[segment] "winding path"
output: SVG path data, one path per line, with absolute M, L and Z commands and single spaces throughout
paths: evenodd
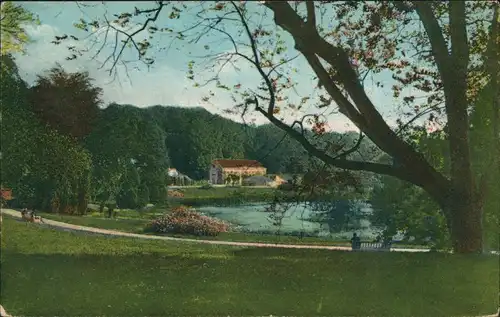
M 36 223 L 41 226 L 71 232 L 80 232 L 89 234 L 93 234 L 109 236 L 116 236 L 155 240 L 166 240 L 184 242 L 236 246 L 259 247 L 286 248 L 301 249 L 322 249 L 329 250 L 352 251 L 351 247 L 342 246 L 314 245 L 281 244 L 277 243 L 238 242 L 232 241 L 205 240 L 197 239 L 179 238 L 129 233 L 112 230 L 81 226 L 71 224 L 47 219 L 43 219 L 44 223 Z M 10 209 L 2 209 L 0 213 L 20 219 L 22 214 L 18 211 Z M 428 249 L 398 248 L 391 248 L 391 251 L 400 252 L 428 252 Z

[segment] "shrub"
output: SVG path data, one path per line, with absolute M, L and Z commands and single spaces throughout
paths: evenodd
M 150 195 L 148 186 L 144 183 L 140 185 L 138 193 L 138 206 L 141 208 L 147 205 L 148 204 L 150 199 Z
M 168 196 L 171 197 L 175 197 L 180 198 L 184 197 L 184 193 L 180 192 L 182 191 L 176 190 L 168 190 Z
M 292 191 L 294 188 L 293 184 L 288 183 L 285 183 L 278 185 L 277 189 L 284 191 Z
M 137 208 L 139 207 L 138 202 L 138 194 L 136 189 L 134 188 L 130 188 L 132 189 L 128 189 L 120 191 L 120 192 L 116 198 L 117 206 L 122 209 L 126 209 L 124 208 L 131 209 Z
M 215 236 L 222 232 L 227 232 L 229 228 L 229 225 L 223 221 L 202 215 L 195 211 L 184 206 L 180 206 L 171 210 L 171 212 L 153 220 L 150 225 L 151 231 L 159 233 L 174 233 L 187 234 L 211 236 Z

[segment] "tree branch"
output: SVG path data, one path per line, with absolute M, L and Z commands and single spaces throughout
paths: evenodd
M 340 108 L 344 107 L 344 115 L 350 106 L 355 107 L 359 115 L 354 112 L 347 116 L 381 149 L 399 161 L 406 168 L 398 171 L 400 179 L 409 180 L 415 184 L 420 184 L 428 190 L 434 191 L 433 186 L 446 184 L 447 180 L 428 163 L 423 156 L 400 138 L 396 134 L 388 125 L 366 94 L 350 62 L 349 57 L 345 50 L 331 44 L 314 32 L 310 32 L 305 23 L 287 2 L 269 1 L 264 4 L 273 11 L 275 23 L 293 36 L 297 49 L 303 53 L 323 84 Z M 346 102 L 347 98 L 337 91 L 332 80 L 315 55 L 320 57 L 335 68 L 340 80 L 354 102 L 354 105 Z
M 359 129 L 366 129 L 367 127 L 363 116 L 359 112 L 342 93 L 341 91 L 335 84 L 331 79 L 329 75 L 320 62 L 316 55 L 302 49 L 301 53 L 302 52 L 308 61 L 311 67 L 315 72 L 327 91 L 332 97 L 335 101 L 339 107 L 340 112 L 350 119 Z
M 145 30 L 149 23 L 157 20 L 161 11 L 164 8 L 165 4 L 163 1 L 160 1 L 157 8 L 145 10 L 139 10 L 136 8 L 135 14 L 137 15 L 143 13 L 150 13 L 155 12 L 154 16 L 147 19 L 140 28 L 130 34 L 124 31 L 120 30 L 113 26 L 107 20 L 108 27 L 112 28 L 115 32 L 123 34 L 126 38 L 122 45 L 122 46 L 117 54 L 113 56 L 113 64 L 109 70 L 110 74 L 115 69 L 116 65 L 128 43 L 131 42 L 139 53 L 139 60 L 142 56 L 139 48 L 133 37 L 141 32 Z M 117 43 L 115 43 L 115 52 L 116 48 Z
M 314 1 L 306 1 L 307 13 L 307 24 L 311 32 L 317 32 L 316 26 L 316 22 L 315 5 Z
M 273 116 L 275 105 L 275 92 L 272 84 L 269 78 L 265 73 L 260 64 L 259 55 L 258 55 L 256 43 L 253 37 L 249 27 L 242 13 L 236 4 L 232 1 L 231 3 L 237 12 L 244 27 L 248 37 L 250 41 L 251 47 L 254 57 L 254 61 L 253 63 L 256 67 L 259 73 L 265 82 L 269 92 L 270 96 L 270 101 L 268 106 L 267 113 L 271 116 Z
M 458 74 L 463 75 L 459 80 L 466 81 L 467 71 L 467 67 L 469 63 L 469 51 L 467 33 L 466 25 L 465 2 L 463 1 L 449 1 L 450 34 L 451 40 L 451 58 Z
M 414 3 L 417 12 L 422 22 L 430 42 L 433 54 L 437 67 L 443 82 L 450 82 L 447 70 L 449 69 L 449 55 L 445 39 L 441 28 L 436 17 L 435 16 L 429 3 L 424 1 L 418 1 Z
M 320 150 L 313 145 L 300 133 L 291 127 L 281 121 L 272 115 L 270 115 L 263 109 L 259 106 L 257 97 L 255 98 L 256 110 L 266 117 L 269 121 L 284 131 L 303 146 L 309 153 L 320 159 L 324 162 L 332 166 L 339 168 L 351 170 L 375 172 L 374 173 L 393 176 L 403 180 L 412 181 L 403 168 L 377 163 L 354 161 L 341 159 L 330 156 L 323 151 Z M 342 153 L 339 157 L 347 155 L 347 154 Z

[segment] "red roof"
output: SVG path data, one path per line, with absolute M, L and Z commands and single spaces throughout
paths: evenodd
M 219 165 L 224 168 L 250 167 L 263 167 L 261 163 L 255 160 L 249 160 L 237 159 L 233 160 L 227 159 L 223 159 L 219 160 L 214 160 L 213 163 L 215 165 Z

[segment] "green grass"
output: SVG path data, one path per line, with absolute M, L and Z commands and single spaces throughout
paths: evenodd
M 105 218 L 101 218 L 90 216 L 83 216 L 61 215 L 54 214 L 48 213 L 36 213 L 44 218 L 52 220 L 57 221 L 68 223 L 76 225 L 120 231 L 134 233 L 143 233 L 145 226 L 149 223 L 149 219 L 133 218 L 121 218 L 115 219 Z
M 200 198 L 225 198 L 229 196 L 234 196 L 240 195 L 250 197 L 266 197 L 274 194 L 276 190 L 272 188 L 248 187 L 213 187 L 208 189 L 194 188 L 185 188 L 177 189 L 183 193 L 185 199 Z
M 80 235 L 40 228 L 36 225 L 23 223 L 4 217 L 1 247 L 1 282 L 2 304 L 8 312 L 14 315 L 53 316 L 185 316 L 190 315 L 213 316 L 269 315 L 380 316 L 449 316 L 491 314 L 498 305 L 498 257 L 419 253 L 367 253 L 259 248 L 247 248 L 119 238 L 108 238 Z
M 234 205 L 243 204 L 251 202 L 266 202 L 272 200 L 275 195 L 284 195 L 283 193 L 272 188 L 239 187 L 213 187 L 208 189 L 194 188 L 186 188 L 176 189 L 183 193 L 185 197 L 169 197 L 169 203 L 172 205 L 180 205 L 180 204 L 192 206 L 213 205 Z
M 135 233 L 144 233 L 144 229 L 150 221 L 146 219 L 130 218 L 132 219 L 122 218 L 116 219 L 100 218 L 89 216 L 82 216 L 60 215 L 45 213 L 37 213 L 44 218 L 67 223 L 83 226 L 128 232 Z M 225 241 L 258 242 L 297 244 L 333 245 L 350 245 L 345 241 L 339 241 L 325 240 L 313 237 L 305 237 L 303 238 L 291 236 L 282 236 L 264 235 L 248 233 L 230 232 L 226 232 L 214 237 L 174 234 L 167 234 L 170 236 L 184 238 L 203 239 Z

